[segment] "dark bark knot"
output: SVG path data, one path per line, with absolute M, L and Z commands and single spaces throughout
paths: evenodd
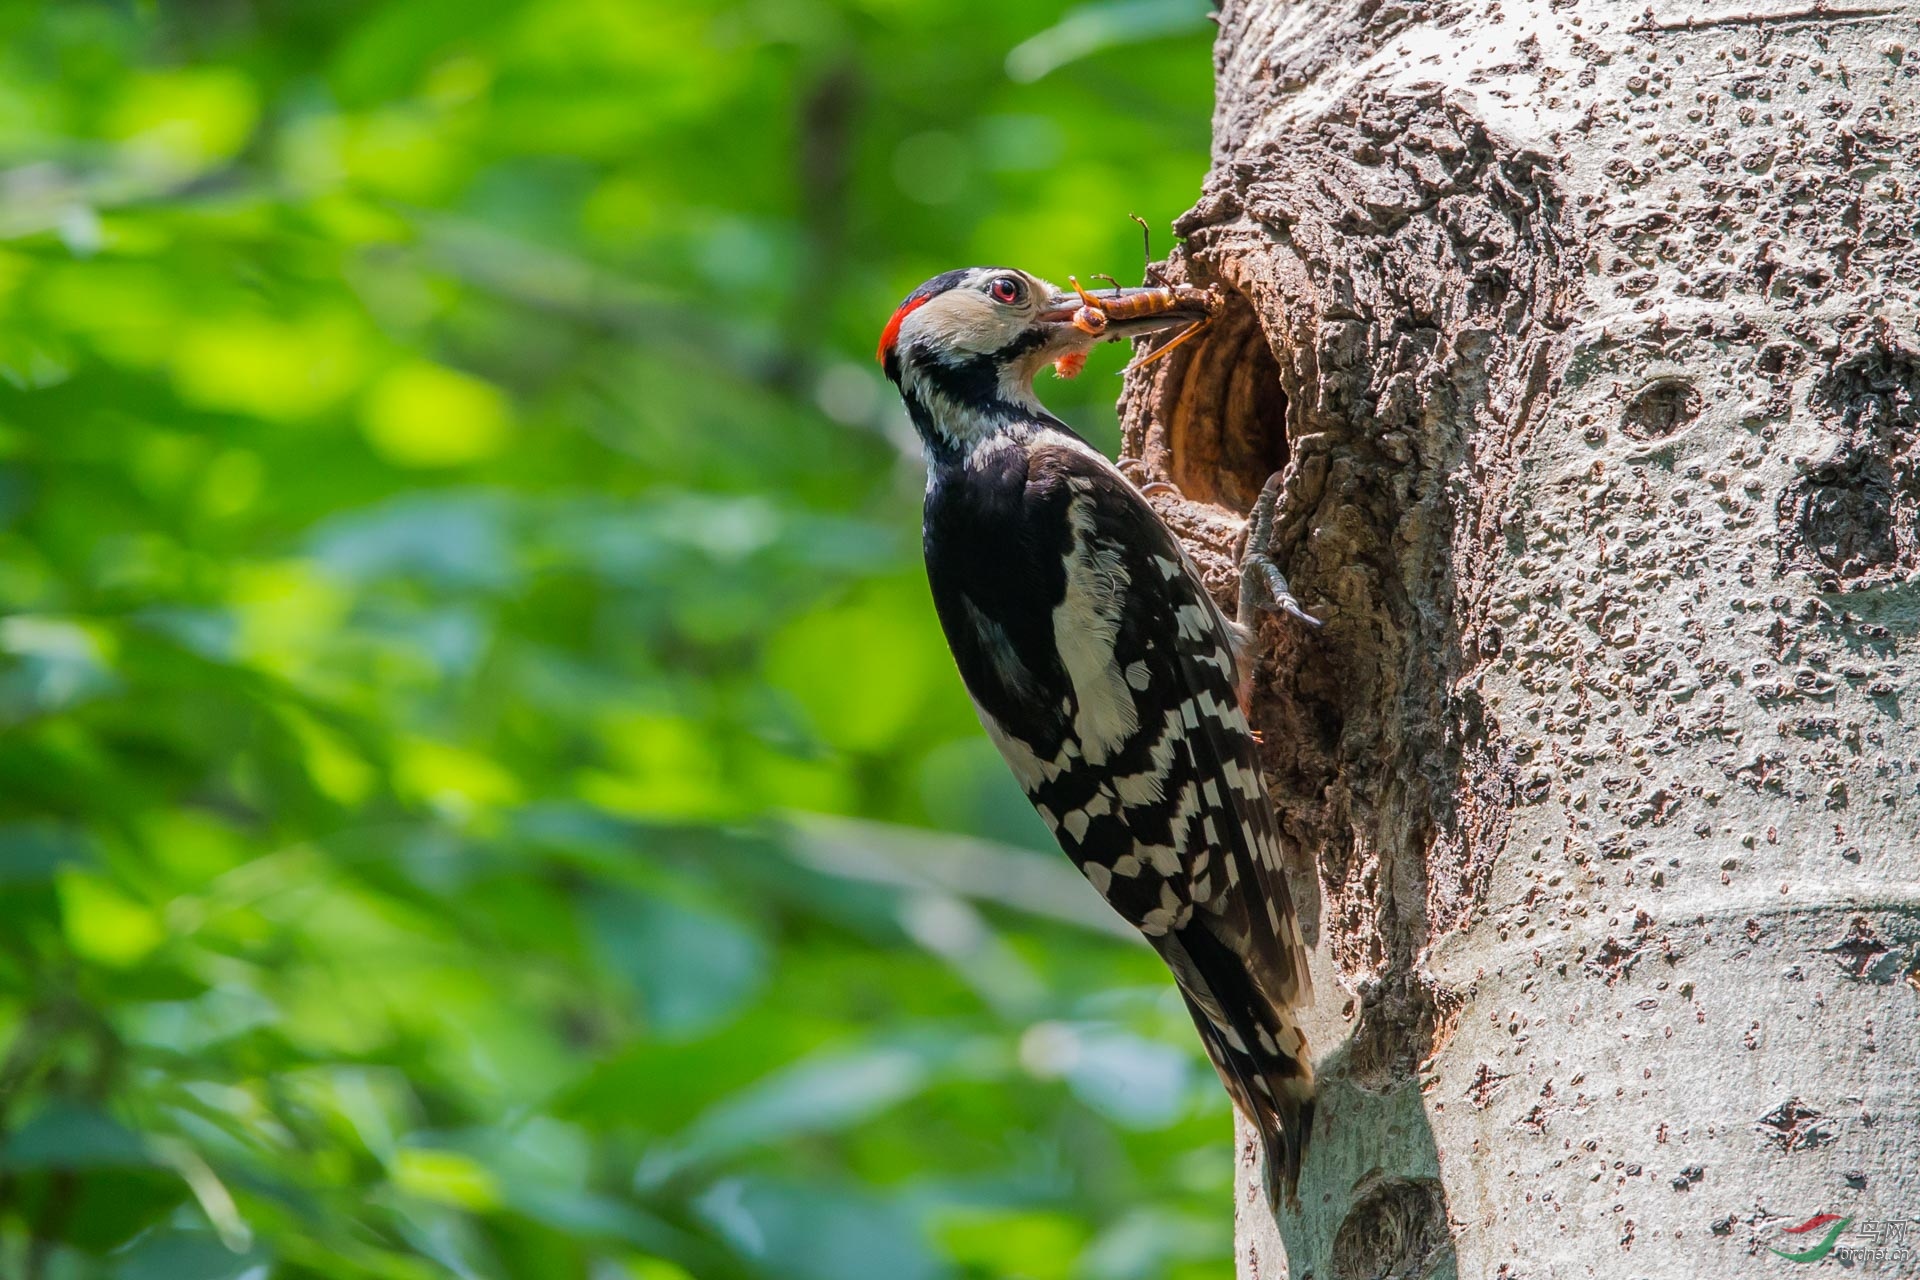
M 1907 948 L 1893 945 L 1879 935 L 1872 922 L 1865 915 L 1853 919 L 1846 936 L 1824 949 L 1834 958 L 1845 977 L 1878 985 L 1890 984 L 1906 975 L 1913 964 Z
M 1443 1251 L 1451 1251 L 1451 1238 L 1442 1190 L 1435 1180 L 1387 1178 L 1360 1192 L 1342 1221 L 1332 1246 L 1331 1269 L 1335 1280 L 1419 1280 L 1434 1273 Z
M 1655 440 L 1670 435 L 1695 419 L 1701 410 L 1702 402 L 1698 390 L 1690 380 L 1677 377 L 1662 377 L 1635 393 L 1622 415 L 1622 429 L 1629 437 L 1639 440 Z
M 1795 1151 L 1820 1146 L 1834 1140 L 1831 1124 L 1823 1113 L 1796 1097 L 1789 1099 L 1756 1121 L 1755 1128 L 1764 1140 L 1784 1151 Z
M 1920 357 L 1899 348 L 1878 345 L 1837 365 L 1817 383 L 1811 406 L 1836 441 L 1829 453 L 1803 462 L 1804 474 L 1783 493 L 1778 510 L 1785 568 L 1811 572 L 1827 591 L 1848 591 L 1900 581 L 1920 570 Z

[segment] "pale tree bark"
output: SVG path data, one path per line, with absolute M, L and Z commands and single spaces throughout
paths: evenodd
M 1902 1224 L 1920 1251 L 1920 868 L 1920 332 L 1920 205 L 1920 1 L 1682 0 L 1609 4 L 1548 0 L 1240 0 L 1220 13 L 1215 159 L 1172 270 L 1227 293 L 1228 315 L 1127 388 L 1127 452 L 1177 488 L 1154 499 L 1226 590 L 1238 519 L 1271 469 L 1287 473 L 1274 551 L 1323 632 L 1268 621 L 1255 698 L 1320 993 L 1310 1024 L 1324 1088 L 1296 1214 L 1266 1215 L 1244 1141 L 1239 1195 L 1241 1276 L 1704 1277 L 1792 1271 L 1767 1249 L 1808 1250 L 1827 1232 L 1784 1233 L 1822 1211 L 1854 1217 L 1839 1244 L 1864 1247 Z

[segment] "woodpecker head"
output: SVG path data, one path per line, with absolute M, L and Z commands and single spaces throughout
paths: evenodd
M 931 449 L 965 454 L 983 440 L 1036 419 L 1052 422 L 1033 394 L 1033 378 L 1048 364 L 1072 363 L 1097 344 L 1188 325 L 1205 316 L 1205 310 L 1178 308 L 1132 318 L 1110 318 L 1095 332 L 1073 323 L 1085 300 L 1015 268 L 974 267 L 942 273 L 908 294 L 881 334 L 877 357 L 899 389 L 916 427 Z M 1144 289 L 1099 290 L 1101 301 L 1125 300 L 1155 291 Z

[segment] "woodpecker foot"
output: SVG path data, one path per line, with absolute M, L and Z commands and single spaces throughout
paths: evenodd
M 1134 458 L 1123 458 L 1117 463 L 1117 467 L 1128 480 L 1133 483 L 1140 493 L 1144 496 L 1162 492 L 1183 496 L 1177 486 L 1168 481 L 1152 477 L 1142 460 Z
M 1322 622 L 1304 611 L 1270 553 L 1270 541 L 1275 511 L 1281 488 L 1282 474 L 1277 472 L 1268 479 L 1248 517 L 1245 547 L 1240 564 L 1240 594 L 1236 619 L 1241 625 L 1251 627 L 1256 609 L 1287 614 L 1315 628 L 1322 626 Z

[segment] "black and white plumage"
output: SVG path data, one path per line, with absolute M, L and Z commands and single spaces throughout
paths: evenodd
M 1120 471 L 1037 403 L 1031 381 L 1044 365 L 1080 355 L 1095 342 L 1192 322 L 1192 313 L 1113 322 L 1097 338 L 1070 323 L 1080 300 L 1020 271 L 978 268 L 945 273 L 910 294 L 888 325 L 878 354 L 925 443 L 929 466 L 923 544 L 933 599 L 960 672 L 989 735 L 1062 847 L 1113 908 L 1143 934 L 1170 966 L 1224 1085 L 1264 1140 L 1269 1200 L 1292 1198 L 1312 1118 L 1313 1072 L 1295 1011 L 1310 1000 L 1307 955 L 1282 871 L 1276 822 L 1240 698 L 1242 629 L 1224 617 L 1171 533 Z

